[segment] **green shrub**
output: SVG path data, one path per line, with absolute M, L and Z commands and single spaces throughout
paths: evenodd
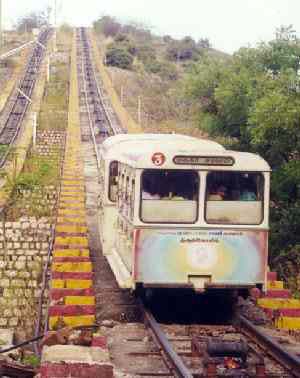
M 150 59 L 144 64 L 145 66 L 145 70 L 148 72 L 152 73 L 157 74 L 164 80 L 177 80 L 178 78 L 178 72 L 175 64 L 169 62 L 163 61 L 159 61 L 155 59 Z
M 106 53 L 106 64 L 112 66 L 113 66 L 124 69 L 131 69 L 134 59 L 133 55 L 125 49 L 121 47 L 117 47 L 113 45 L 113 46 L 109 47 Z

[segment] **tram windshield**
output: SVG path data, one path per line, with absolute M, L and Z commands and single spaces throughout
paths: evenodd
M 263 205 L 264 179 L 262 173 L 228 172 L 221 171 L 217 172 L 210 172 L 207 177 L 206 192 L 206 208 L 205 215 L 207 223 L 230 224 L 238 224 L 255 225 L 260 224 L 263 220 Z
M 145 170 L 142 175 L 141 184 L 141 220 L 146 223 L 193 223 L 197 221 L 198 208 L 199 186 L 199 177 L 198 172 L 194 171 L 174 170 Z

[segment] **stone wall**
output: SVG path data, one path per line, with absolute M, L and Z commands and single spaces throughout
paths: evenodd
M 49 185 L 42 188 L 37 188 L 36 190 L 22 189 L 20 191 L 20 195 L 23 201 L 20 201 L 20 205 L 24 209 L 20 209 L 21 214 L 25 214 L 29 212 L 32 205 L 37 209 L 43 210 L 47 209 L 47 212 L 54 214 L 58 198 L 58 189 L 53 185 Z
M 64 148 L 65 138 L 65 133 L 64 131 L 54 130 L 42 130 L 37 132 L 36 146 L 36 150 L 39 155 L 47 157 L 51 157 L 51 156 L 59 151 L 60 155 Z
M 7 328 L 9 327 L 14 328 L 17 334 L 21 334 L 20 339 L 30 338 L 34 332 L 35 323 L 37 318 L 37 310 L 41 287 L 42 275 L 52 237 L 52 225 L 47 218 L 36 219 L 23 217 L 17 222 L 0 222 L 0 328 Z

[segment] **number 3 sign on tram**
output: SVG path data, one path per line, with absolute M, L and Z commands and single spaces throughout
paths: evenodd
M 153 164 L 157 166 L 161 166 L 165 163 L 166 159 L 165 155 L 163 153 L 157 152 L 152 155 L 152 160 Z

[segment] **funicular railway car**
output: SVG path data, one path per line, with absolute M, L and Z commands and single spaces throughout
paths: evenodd
M 109 262 L 120 287 L 125 289 L 154 288 L 187 288 L 202 292 L 206 290 L 219 289 L 243 290 L 258 286 L 264 290 L 266 283 L 268 248 L 270 167 L 262 158 L 254 154 L 227 150 L 217 143 L 180 135 L 120 135 L 108 138 L 103 144 L 101 155 L 101 166 L 102 188 L 100 202 L 100 218 L 103 252 Z

